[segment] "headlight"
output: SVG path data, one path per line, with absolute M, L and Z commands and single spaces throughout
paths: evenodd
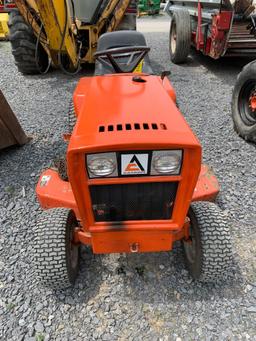
M 180 150 L 170 150 L 168 151 L 154 151 L 153 153 L 152 160 L 151 173 L 152 175 L 161 174 L 167 174 L 165 175 L 172 174 L 179 174 L 180 172 L 182 157 L 182 151 Z
M 87 155 L 87 165 L 90 178 L 91 177 L 106 177 L 111 175 L 116 177 L 117 173 L 117 166 L 116 157 L 115 153 L 98 153 L 100 154 L 95 154 Z

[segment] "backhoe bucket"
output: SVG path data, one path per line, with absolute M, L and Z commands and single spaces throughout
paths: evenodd
M 0 149 L 1 149 L 14 145 L 22 145 L 26 143 L 30 140 L 26 135 L 22 128 L 21 127 L 16 117 L 8 103 L 5 98 L 1 90 L 0 91 Z

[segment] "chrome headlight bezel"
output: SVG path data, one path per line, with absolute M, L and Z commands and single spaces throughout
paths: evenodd
M 151 168 L 150 175 L 167 175 L 165 176 L 172 175 L 179 175 L 181 170 L 183 154 L 182 150 L 161 150 L 157 151 L 153 151 L 152 155 Z M 162 162 L 162 171 L 161 168 L 161 160 Z M 169 166 L 168 163 L 168 157 L 169 159 Z
M 116 153 L 112 152 L 108 153 L 104 153 L 88 154 L 86 157 L 87 170 L 90 178 L 98 178 L 113 177 L 118 176 L 118 171 Z M 93 168 L 93 162 L 97 163 L 98 162 L 107 163 L 108 161 L 109 171 L 102 169 L 97 172 L 97 170 Z
M 146 152 L 144 150 L 143 154 L 148 154 L 148 162 L 150 162 L 149 168 L 147 172 L 144 176 L 164 176 L 179 175 L 181 171 L 182 164 L 183 158 L 183 150 L 154 150 Z M 123 154 L 120 152 L 105 152 L 107 153 L 102 153 L 86 154 L 86 160 L 87 172 L 90 179 L 97 178 L 120 177 L 125 176 L 121 174 L 121 165 L 118 165 L 118 161 Z M 93 168 L 93 162 L 98 163 L 96 162 L 108 163 L 109 170 L 104 168 L 97 170 L 97 163 Z M 141 155 L 142 152 L 135 153 L 133 155 Z M 143 176 L 141 175 L 134 175 L 129 176 Z M 161 161 L 162 163 L 162 170 L 161 167 Z M 169 160 L 169 166 L 168 163 L 168 158 Z M 128 152 L 132 154 L 134 153 Z

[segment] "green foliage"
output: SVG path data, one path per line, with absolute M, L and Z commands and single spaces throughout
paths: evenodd
M 44 341 L 45 337 L 42 333 L 38 333 L 40 334 L 36 334 L 36 341 Z
M 6 305 L 6 309 L 9 311 L 13 310 L 15 308 L 15 304 L 12 302 L 11 302 Z
M 160 9 L 160 5 L 161 1 L 159 0 L 139 0 L 138 4 L 138 8 L 140 12 L 148 12 L 148 14 L 155 14 L 159 13 Z

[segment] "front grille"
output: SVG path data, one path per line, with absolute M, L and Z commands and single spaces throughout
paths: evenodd
M 104 185 L 90 186 L 90 191 L 93 208 L 94 216 L 96 222 L 102 222 L 134 220 L 163 220 L 170 219 L 172 214 L 178 184 L 177 182 L 163 183 L 154 182 L 156 183 L 123 184 L 113 185 Z

